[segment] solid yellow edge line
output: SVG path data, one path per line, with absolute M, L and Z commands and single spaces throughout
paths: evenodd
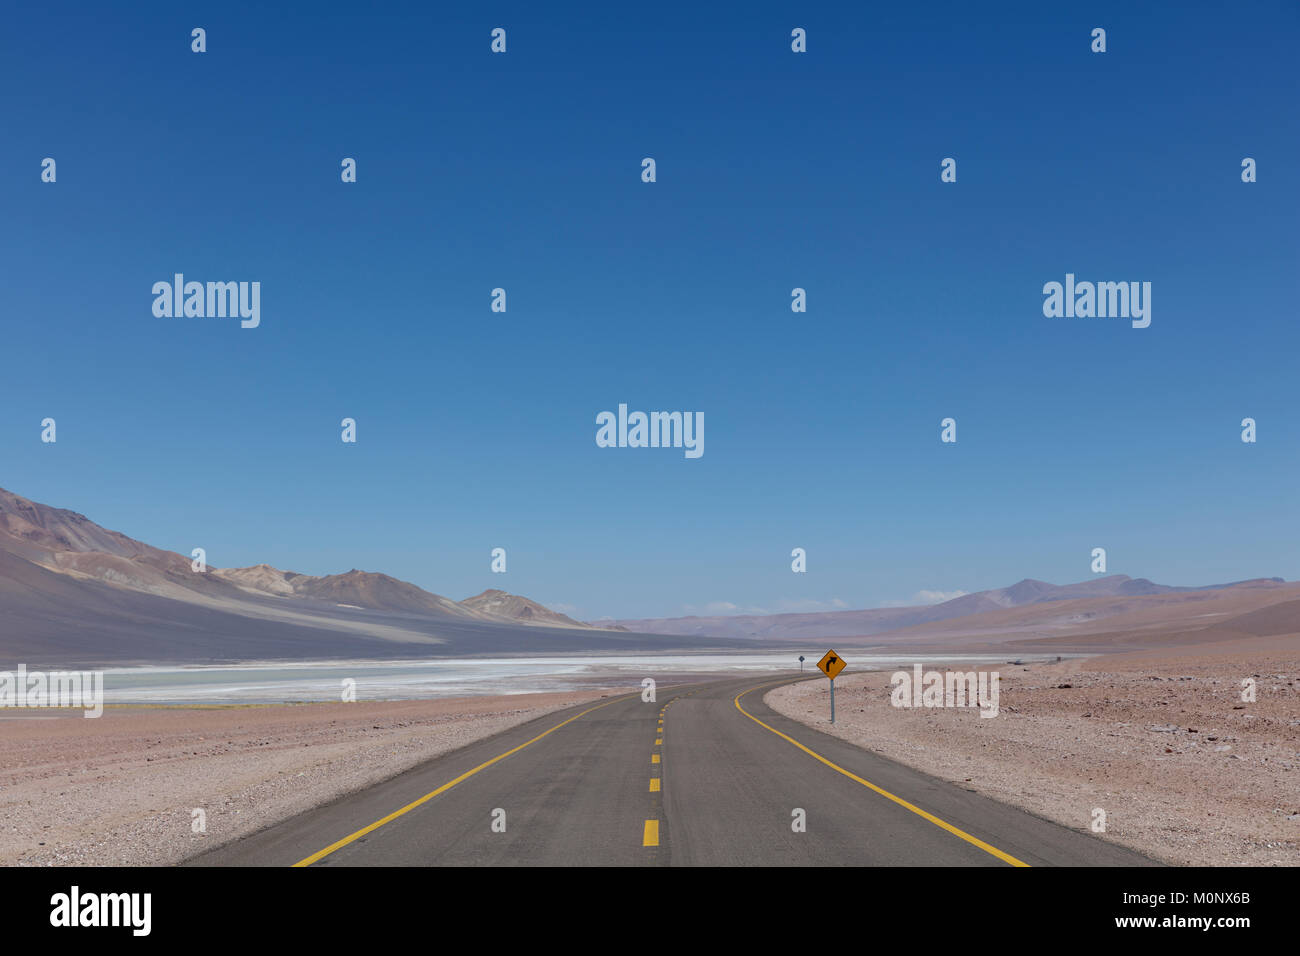
M 525 748 L 571 722 L 600 708 L 635 695 L 626 695 L 589 708 L 552 727 L 533 738 L 497 756 L 464 773 L 433 791 L 361 829 L 294 864 L 293 867 L 306 867 L 312 864 L 445 792 L 484 769 Z
M 741 697 L 761 687 L 776 686 L 774 684 L 756 686 L 738 694 L 734 700 L 734 704 L 741 713 L 765 728 L 831 768 L 848 777 L 945 830 L 1013 866 L 1028 867 L 1028 864 L 1002 851 L 845 769 L 747 712 L 740 704 Z

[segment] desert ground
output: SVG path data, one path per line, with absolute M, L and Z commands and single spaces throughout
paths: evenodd
M 775 689 L 765 699 L 777 711 L 902 763 L 1087 833 L 1098 809 L 1105 811 L 1105 831 L 1094 834 L 1175 865 L 1300 865 L 1300 634 L 1242 637 L 1042 663 L 981 665 L 1002 675 L 998 717 L 982 719 L 975 710 L 893 708 L 890 703 L 890 672 L 844 672 L 837 681 L 837 725 L 827 723 L 827 682 L 822 678 Z M 387 778 L 441 754 L 558 709 L 629 689 L 593 686 L 573 692 L 409 701 L 223 706 L 110 706 L 99 720 L 41 710 L 5 710 L 0 716 L 0 865 L 168 865 Z M 192 814 L 198 808 L 206 813 L 206 832 L 193 833 Z M 1241 700 L 1242 679 L 1254 679 L 1257 700 Z
M 1000 713 L 984 719 L 975 710 L 892 707 L 890 672 L 843 673 L 836 683 L 837 723 L 829 724 L 827 680 L 823 679 L 777 688 L 765 696 L 776 711 L 915 768 L 1076 829 L 1090 831 L 1095 807 L 1105 811 L 1105 831 L 1096 838 L 1115 841 L 1169 864 L 1239 866 L 1300 865 L 1300 634 L 1067 660 L 1060 663 L 984 666 L 1001 674 Z M 1257 701 L 1241 701 L 1242 678 L 1255 678 Z
M 0 722 L 0 865 L 160 865 L 173 863 L 399 773 L 423 761 L 553 711 L 616 691 L 592 689 L 578 692 L 407 701 L 220 707 L 111 707 L 97 720 L 75 715 L 52 716 L 49 710 L 7 710 Z M 206 833 L 192 833 L 192 810 L 206 811 Z

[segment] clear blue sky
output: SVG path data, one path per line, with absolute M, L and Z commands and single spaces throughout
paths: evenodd
M 1088 578 L 1091 548 L 1108 548 L 1109 570 L 1181 585 L 1300 573 L 1296 302 L 1300 301 L 1299 7 L 1277 3 L 1105 3 L 754 5 L 577 5 L 309 4 L 289 13 L 263 4 L 24 5 L 11 10 L 0 44 L 3 357 L 0 381 L 0 485 L 175 551 L 204 546 L 214 566 L 270 563 L 306 573 L 379 570 L 455 598 L 500 586 L 588 618 L 674 615 L 724 605 L 775 610 L 911 602 L 920 591 L 974 591 L 1031 576 L 1060 583 Z M 236 320 L 153 317 L 151 286 L 178 271 L 192 279 L 261 281 L 262 327 L 245 331 Z M 1152 282 L 1152 323 L 1043 317 L 1041 286 L 1070 272 L 1082 279 Z M 623 401 L 633 409 L 703 411 L 706 452 L 597 448 L 595 416 Z M 508 574 L 489 573 L 489 551 L 508 548 Z M 958 419 L 958 444 L 939 443 L 942 417 Z M 508 29 L 508 53 L 489 53 L 491 28 Z M 958 183 L 940 183 L 940 159 L 957 158 Z M 340 183 L 342 157 L 358 159 L 358 183 Z M 808 574 L 791 573 L 789 551 L 808 549 Z M 39 442 L 43 417 L 57 418 L 58 444 Z M 339 441 L 343 417 L 358 419 L 358 444 Z M 1239 441 L 1244 416 L 1258 419 L 1258 444 Z M 808 289 L 807 315 L 788 308 L 794 286 Z M 808 30 L 808 54 L 789 51 L 794 26 Z M 1108 53 L 1089 52 L 1094 26 L 1108 30 Z M 207 29 L 208 53 L 189 52 L 194 26 Z M 495 286 L 507 288 L 508 313 L 488 310 Z M 1258 183 L 1239 181 L 1245 156 L 1258 160 Z M 39 182 L 43 157 L 56 158 L 58 182 Z M 658 182 L 640 182 L 644 156 L 657 159 Z

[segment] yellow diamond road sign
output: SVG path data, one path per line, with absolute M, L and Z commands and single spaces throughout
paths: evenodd
M 832 680 L 844 669 L 846 663 L 835 651 L 829 650 L 818 663 L 818 668 Z

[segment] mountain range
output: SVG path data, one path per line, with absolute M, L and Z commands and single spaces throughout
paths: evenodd
M 446 656 L 806 649 L 835 645 L 982 652 L 995 648 L 1030 652 L 1149 647 L 1300 633 L 1300 585 L 1267 577 L 1205 587 L 1178 587 L 1116 574 L 1062 586 L 1031 579 L 930 605 L 824 612 L 623 620 L 593 625 L 574 620 L 531 599 L 492 588 L 459 602 L 384 574 L 359 570 L 320 576 L 281 570 L 267 564 L 196 572 L 189 557 L 155 547 L 97 524 L 78 512 L 51 507 L 0 489 L 0 651 L 7 660 L 31 664 L 213 663 L 238 661 L 417 658 Z
M 1008 587 L 966 594 L 938 604 L 874 609 L 756 615 L 703 616 L 615 621 L 629 630 L 646 633 L 779 640 L 865 636 L 897 632 L 1012 609 L 1062 602 L 1062 608 L 1044 608 L 1037 619 L 1068 618 L 1080 612 L 1065 602 L 1091 602 L 1086 618 L 1095 622 L 1124 612 L 1131 606 L 1124 598 L 1220 591 L 1226 589 L 1266 589 L 1285 585 L 1283 578 L 1265 578 L 1201 587 L 1184 587 L 1157 584 L 1146 579 L 1115 574 L 1073 584 L 1057 585 L 1028 578 Z
M 313 576 L 267 566 L 194 570 L 191 559 L 105 528 L 78 512 L 44 505 L 0 488 L 0 645 L 12 654 L 39 660 L 137 661 L 222 660 L 357 656 L 414 656 L 420 653 L 499 653 L 577 650 L 601 641 L 574 637 L 581 633 L 613 639 L 623 629 L 611 624 L 588 625 L 526 598 L 493 588 L 459 602 L 384 574 L 353 569 L 340 574 Z

